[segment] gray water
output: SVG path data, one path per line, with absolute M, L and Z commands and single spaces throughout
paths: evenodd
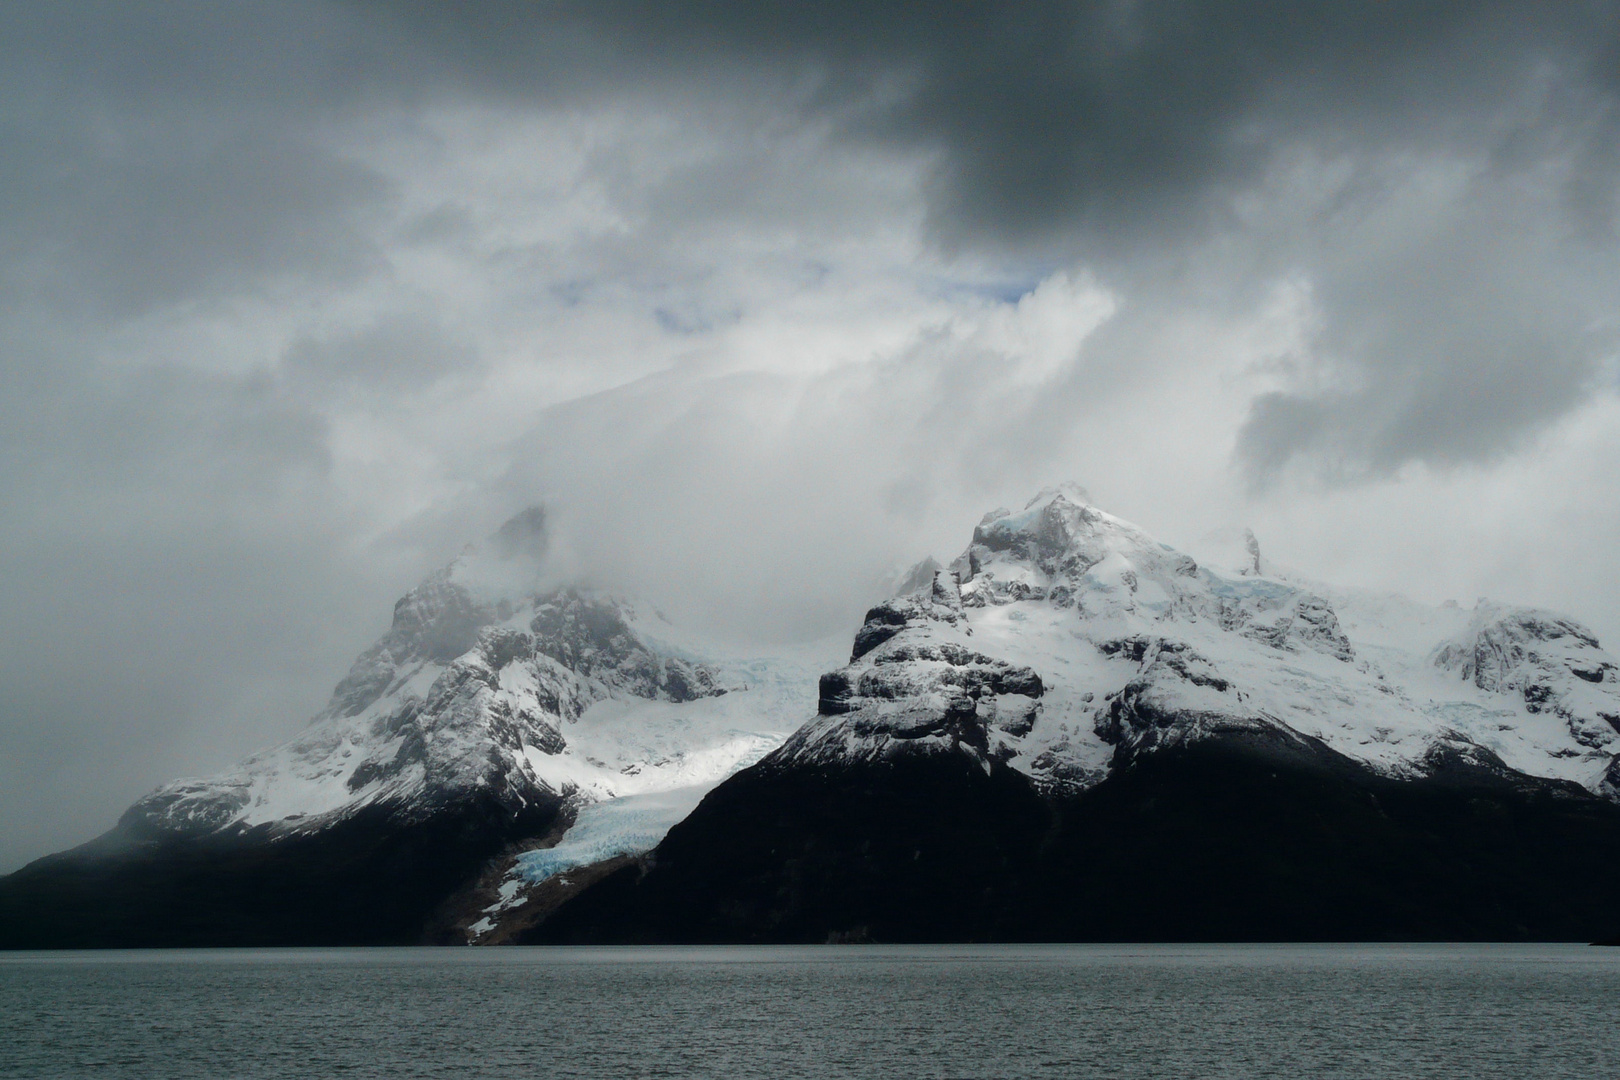
M 277 1077 L 896 1077 L 1543 1078 L 1620 1076 L 1620 950 L 1569 946 L 945 946 L 772 948 L 273 950 L 0 954 L 0 1077 L 258 1078 Z

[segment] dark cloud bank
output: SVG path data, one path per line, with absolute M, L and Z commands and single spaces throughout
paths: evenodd
M 377 258 L 352 219 L 390 197 L 388 180 L 344 159 L 337 131 L 370 115 L 400 116 L 453 95 L 550 110 L 674 93 L 700 101 L 750 95 L 767 102 L 775 125 L 831 124 L 839 139 L 913 148 L 936 158 L 924 195 L 933 236 L 946 248 L 992 250 L 1037 266 L 1082 256 L 1121 282 L 1173 273 L 1188 243 L 1232 227 L 1233 199 L 1264 188 L 1293 153 L 1344 159 L 1349 170 L 1301 222 L 1279 223 L 1258 257 L 1308 266 L 1326 315 L 1320 358 L 1348 375 L 1350 392 L 1281 392 L 1259 401 L 1239 447 L 1245 466 L 1263 475 L 1306 453 L 1336 470 L 1384 472 L 1404 462 L 1486 459 L 1576 403 L 1611 341 L 1600 321 L 1613 283 L 1616 140 L 1616 8 L 1610 3 L 1363 3 L 817 4 L 437 4 L 80 6 L 10 16 L 8 169 L 3 184 L 8 293 L 113 316 L 255 286 L 277 273 L 350 278 Z M 1468 174 L 1442 218 L 1390 239 L 1382 259 L 1344 258 L 1320 240 L 1423 161 L 1443 154 Z
M 1336 485 L 1395 483 L 1405 470 L 1492 469 L 1614 389 L 1620 5 L 1608 3 L 1166 3 L 1082 4 L 84 4 L 8 8 L 0 23 L 0 635 L 0 865 L 92 833 L 143 787 L 290 732 L 416 574 L 530 499 L 553 498 L 587 569 L 656 590 L 661 572 L 692 582 L 688 604 L 721 624 L 787 634 L 835 627 L 885 565 L 1005 492 L 1074 468 L 1073 434 L 1204 362 L 1168 329 L 1187 313 L 1235 326 L 1285 293 L 1302 307 L 1298 338 L 1248 365 L 1260 373 L 1221 441 L 1196 448 L 1260 500 Z M 884 296 L 902 264 L 917 281 L 918 327 L 940 323 L 929 302 L 983 314 L 1059 271 L 1092 275 L 1119 303 L 1079 354 L 1019 384 L 994 336 L 921 331 L 859 367 L 746 370 L 713 361 L 714 344 L 793 290 Z M 560 168 L 557 201 L 575 216 L 541 240 L 506 236 L 501 185 Z M 1191 412 L 1136 423 L 1144 451 L 1176 440 Z M 909 214 L 918 222 L 913 247 L 871 241 Z M 507 406 L 538 386 L 534 409 Z

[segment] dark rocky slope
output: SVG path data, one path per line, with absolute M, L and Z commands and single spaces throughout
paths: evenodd
M 371 807 L 318 832 L 269 838 L 251 833 L 138 839 L 123 829 L 76 849 L 39 860 L 0 881 L 0 948 L 61 948 L 421 944 L 436 940 L 435 911 L 508 844 L 549 831 L 556 823 L 561 799 L 515 814 L 495 800 L 474 798 L 420 820 L 408 822 Z
M 226 945 L 400 944 L 467 939 L 462 924 L 482 914 L 465 908 L 473 886 L 510 851 L 554 843 L 584 805 L 615 794 L 611 783 L 632 773 L 643 791 L 694 783 L 683 754 L 709 754 L 711 770 L 736 766 L 725 754 L 749 749 L 720 724 L 691 723 L 679 708 L 726 695 L 707 664 L 657 651 L 642 631 L 670 629 L 619 598 L 576 588 L 537 587 L 544 544 L 544 515 L 533 509 L 513 519 L 480 550 L 470 550 L 398 601 L 389 631 L 356 661 L 324 712 L 294 738 L 213 777 L 172 781 L 138 801 L 106 835 L 81 847 L 42 859 L 0 879 L 0 948 Z M 618 722 L 580 724 L 593 703 L 670 706 L 668 730 L 652 733 L 629 707 Z
M 986 770 L 963 756 L 918 756 L 843 768 L 787 766 L 768 760 L 721 785 L 641 866 L 623 869 L 575 898 L 525 939 L 553 943 L 920 941 L 1588 940 L 1620 932 L 1620 807 L 1572 785 L 1515 777 L 1465 761 L 1440 762 L 1424 783 L 1389 779 L 1318 745 L 1234 734 L 1148 754 L 1077 796 L 1044 797 L 1020 774 L 998 765 Z

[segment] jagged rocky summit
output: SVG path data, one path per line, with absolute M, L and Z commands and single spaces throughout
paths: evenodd
M 390 631 L 358 660 L 323 714 L 301 736 L 218 777 L 172 783 L 137 803 L 109 835 L 0 880 L 0 930 L 5 944 L 247 944 L 251 943 L 1410 939 L 1588 939 L 1620 933 L 1620 670 L 1589 630 L 1558 614 L 1481 602 L 1470 610 L 1328 587 L 1278 571 L 1247 533 L 1209 559 L 1174 550 L 1065 486 L 987 516 L 949 567 L 926 559 L 863 620 L 846 663 L 829 671 L 812 659 L 736 656 L 686 637 L 643 605 L 545 577 L 543 514 L 525 514 L 399 601 Z
M 1564 938 L 1611 936 L 1620 925 L 1620 675 L 1591 632 L 1563 616 L 1482 602 L 1471 612 L 1334 589 L 1268 572 L 1251 535 L 1228 570 L 1205 565 L 1092 506 L 1079 488 L 1047 490 L 1020 511 L 988 514 L 950 567 L 922 567 L 905 594 L 873 607 L 856 636 L 849 664 L 820 678 L 818 714 L 767 757 L 719 786 L 653 853 L 583 891 L 528 936 L 545 941 L 676 941 Z
M 595 863 L 645 851 L 714 784 L 779 744 L 813 700 L 793 659 L 701 655 L 703 649 L 646 606 L 573 584 L 545 583 L 545 514 L 533 508 L 401 598 L 384 637 L 358 658 L 322 713 L 300 735 L 217 776 L 173 781 L 135 803 L 111 832 L 84 847 L 39 861 L 0 882 L 0 944 L 21 945 L 346 943 L 433 940 L 461 941 L 485 938 L 539 883 L 512 872 L 526 852 L 544 848 L 553 864 Z M 598 825 L 588 844 L 567 843 L 583 813 Z

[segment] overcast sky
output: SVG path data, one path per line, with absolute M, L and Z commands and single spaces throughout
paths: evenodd
M 546 501 L 572 573 L 643 595 L 718 634 L 785 640 L 850 629 L 886 574 L 927 554 L 954 557 L 982 512 L 1064 479 L 1173 544 L 1248 524 L 1272 558 L 1313 577 L 1468 604 L 1480 595 L 1559 608 L 1620 639 L 1620 305 L 1620 7 L 1613 3 L 1113 2 L 1070 4 L 734 4 L 118 3 L 0 7 L 0 870 L 98 833 L 155 784 L 219 767 L 297 731 L 389 617 L 395 597 L 520 508 Z

